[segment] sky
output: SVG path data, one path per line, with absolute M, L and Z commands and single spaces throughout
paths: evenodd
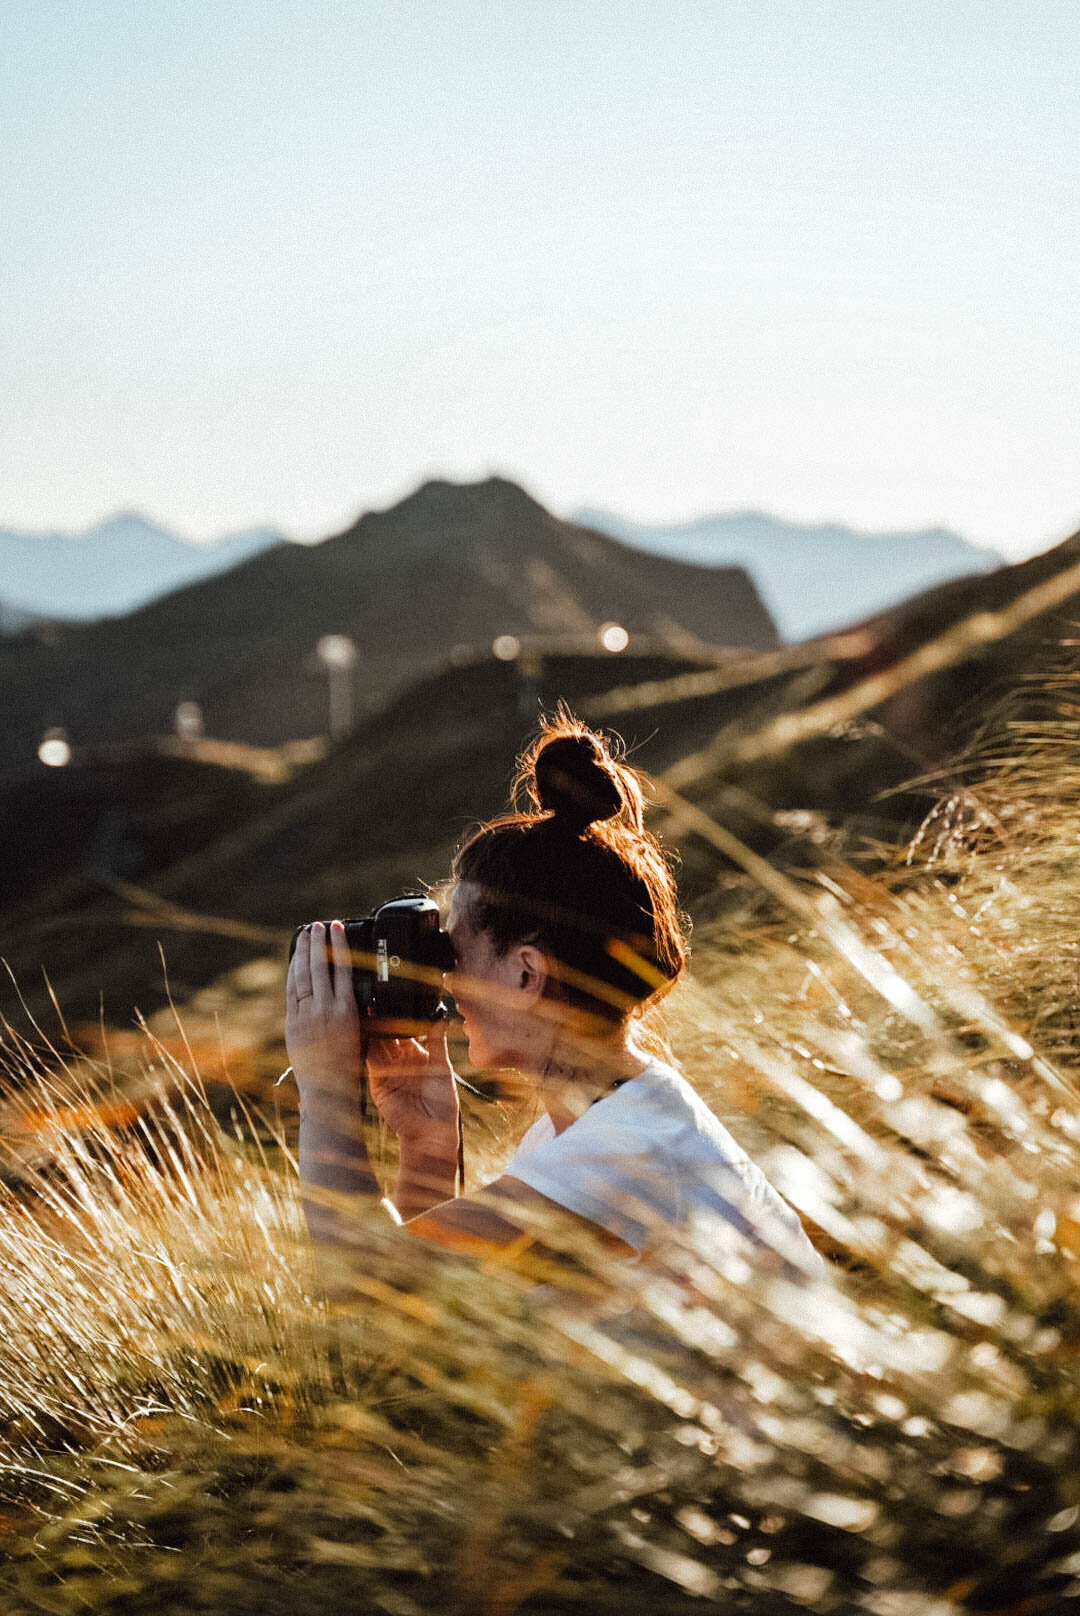
M 310 539 L 400 497 L 426 476 L 512 475 L 560 514 L 585 503 L 649 522 L 748 508 L 869 528 L 944 525 L 1019 558 L 1080 528 L 1080 4 L 1066 0 L 332 0 L 0 0 L 0 527 L 84 527 L 119 509 L 135 509 L 196 540 L 265 521 Z

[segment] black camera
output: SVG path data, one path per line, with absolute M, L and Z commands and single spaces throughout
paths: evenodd
M 374 1036 L 424 1036 L 447 1013 L 442 998 L 442 974 L 453 966 L 453 953 L 447 933 L 442 929 L 438 905 L 422 894 L 406 894 L 384 903 L 366 918 L 343 921 L 352 963 L 352 987 L 365 1031 Z M 302 925 L 294 935 L 290 951 L 290 961 L 299 935 L 310 927 Z M 332 976 L 334 969 L 327 922 L 327 951 Z

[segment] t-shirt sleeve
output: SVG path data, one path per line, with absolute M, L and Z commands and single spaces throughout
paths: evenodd
M 683 1215 L 678 1177 L 664 1160 L 661 1119 L 653 1117 L 654 1127 L 633 1106 L 607 1106 L 601 1101 L 561 1133 L 516 1156 L 507 1167 L 506 1174 L 614 1234 L 636 1249 L 644 1246 L 658 1226 L 678 1223 Z
M 774 1249 L 803 1273 L 819 1271 L 820 1264 L 793 1211 L 685 1083 L 674 1075 L 631 1083 L 597 1103 L 557 1136 L 546 1118 L 532 1128 L 504 1172 L 552 1201 L 606 1229 L 639 1250 L 678 1227 L 704 1240 L 731 1238 Z
M 526 1131 L 519 1142 L 513 1155 L 503 1171 L 517 1177 L 517 1164 L 533 1154 L 543 1144 L 555 1137 L 550 1117 L 545 1111 Z

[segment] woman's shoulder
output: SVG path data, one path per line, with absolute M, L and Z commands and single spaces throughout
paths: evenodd
M 627 1080 L 593 1109 L 598 1110 L 601 1104 L 609 1107 L 607 1116 L 613 1120 L 616 1114 L 628 1121 L 635 1117 L 655 1129 L 659 1123 L 665 1134 L 675 1131 L 684 1136 L 687 1144 L 705 1146 L 734 1163 L 750 1160 L 686 1077 L 674 1065 L 654 1057 L 635 1078 Z
M 726 1221 L 792 1255 L 803 1266 L 817 1271 L 819 1263 L 792 1208 L 783 1200 L 763 1171 L 748 1155 L 677 1068 L 655 1059 L 637 1078 L 621 1086 L 615 1097 L 626 1114 L 624 1125 L 663 1154 L 679 1176 L 683 1216 L 720 1213 Z
M 550 1115 L 545 1111 L 528 1127 L 518 1143 L 511 1159 L 511 1163 L 522 1161 L 531 1155 L 544 1144 L 555 1138 L 554 1128 Z

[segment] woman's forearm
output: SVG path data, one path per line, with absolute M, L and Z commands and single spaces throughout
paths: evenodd
M 382 1191 L 367 1156 L 358 1087 L 343 1085 L 339 1079 L 308 1079 L 301 1088 L 299 1163 L 302 1190 L 316 1193 L 304 1193 L 304 1209 L 312 1239 L 318 1243 L 339 1243 L 347 1237 L 347 1212 L 343 1206 L 333 1204 L 339 1196 L 378 1201 Z M 319 1190 L 329 1192 L 325 1197 L 318 1194 Z
M 405 1222 L 452 1198 L 456 1194 L 459 1145 L 457 1120 L 447 1125 L 429 1125 L 423 1133 L 399 1135 L 399 1164 L 393 1202 Z

